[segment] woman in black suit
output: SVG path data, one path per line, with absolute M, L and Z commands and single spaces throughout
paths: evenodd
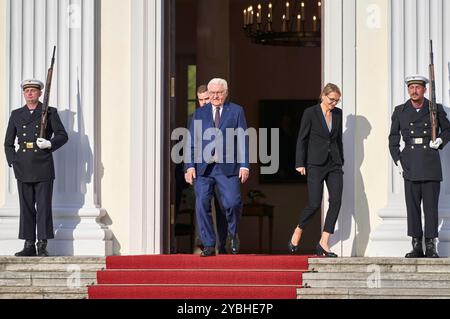
M 298 224 L 288 244 L 289 251 L 294 254 L 298 249 L 299 244 L 304 227 L 317 210 L 321 207 L 324 181 L 326 182 L 329 194 L 329 206 L 321 238 L 316 247 L 317 256 L 336 257 L 338 256 L 331 252 L 328 244 L 330 236 L 334 231 L 341 205 L 343 182 L 343 172 L 342 167 L 344 163 L 342 135 L 342 110 L 336 107 L 341 97 L 341 90 L 335 85 L 330 83 L 325 86 L 321 94 L 321 103 L 305 110 L 301 123 L 296 150 L 296 169 L 301 175 L 306 175 L 309 195 L 308 204 L 303 211 Z

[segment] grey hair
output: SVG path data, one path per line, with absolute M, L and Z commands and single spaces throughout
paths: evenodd
M 210 86 L 214 85 L 219 85 L 223 87 L 226 92 L 228 92 L 228 85 L 226 80 L 219 78 L 213 78 L 208 84 L 208 90 L 210 90 Z

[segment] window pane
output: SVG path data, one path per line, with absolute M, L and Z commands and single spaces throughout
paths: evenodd
M 196 70 L 197 66 L 195 65 L 189 65 L 188 68 L 188 100 L 196 100 Z

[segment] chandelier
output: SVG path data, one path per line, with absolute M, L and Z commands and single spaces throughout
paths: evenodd
M 268 1 L 255 5 L 251 5 L 243 10 L 244 24 L 243 28 L 246 36 L 250 38 L 253 43 L 265 45 L 290 46 L 303 47 L 320 47 L 321 43 L 321 25 L 322 3 L 316 1 L 300 0 L 282 1 Z

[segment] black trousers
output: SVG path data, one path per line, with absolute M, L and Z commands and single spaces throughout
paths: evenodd
M 20 216 L 19 239 L 30 240 L 36 240 L 36 233 L 38 240 L 50 239 L 54 239 L 52 212 L 52 202 L 53 180 L 35 183 L 24 183 L 17 180 L 20 206 Z
M 407 211 L 408 236 L 419 238 L 423 237 L 421 206 L 421 202 L 423 202 L 424 217 L 425 223 L 425 238 L 438 238 L 438 207 L 440 188 L 440 181 L 428 181 L 418 182 L 405 180 L 405 195 Z
M 300 216 L 299 225 L 300 229 L 304 229 L 307 223 L 311 218 L 315 212 L 319 210 L 322 202 L 324 181 L 326 182 L 329 194 L 329 208 L 327 213 L 323 231 L 332 234 L 334 233 L 335 227 L 338 217 L 341 205 L 343 185 L 343 175 L 342 166 L 336 164 L 329 158 L 326 164 L 322 166 L 316 166 L 308 165 L 307 170 L 308 200 L 308 204 L 304 209 Z

